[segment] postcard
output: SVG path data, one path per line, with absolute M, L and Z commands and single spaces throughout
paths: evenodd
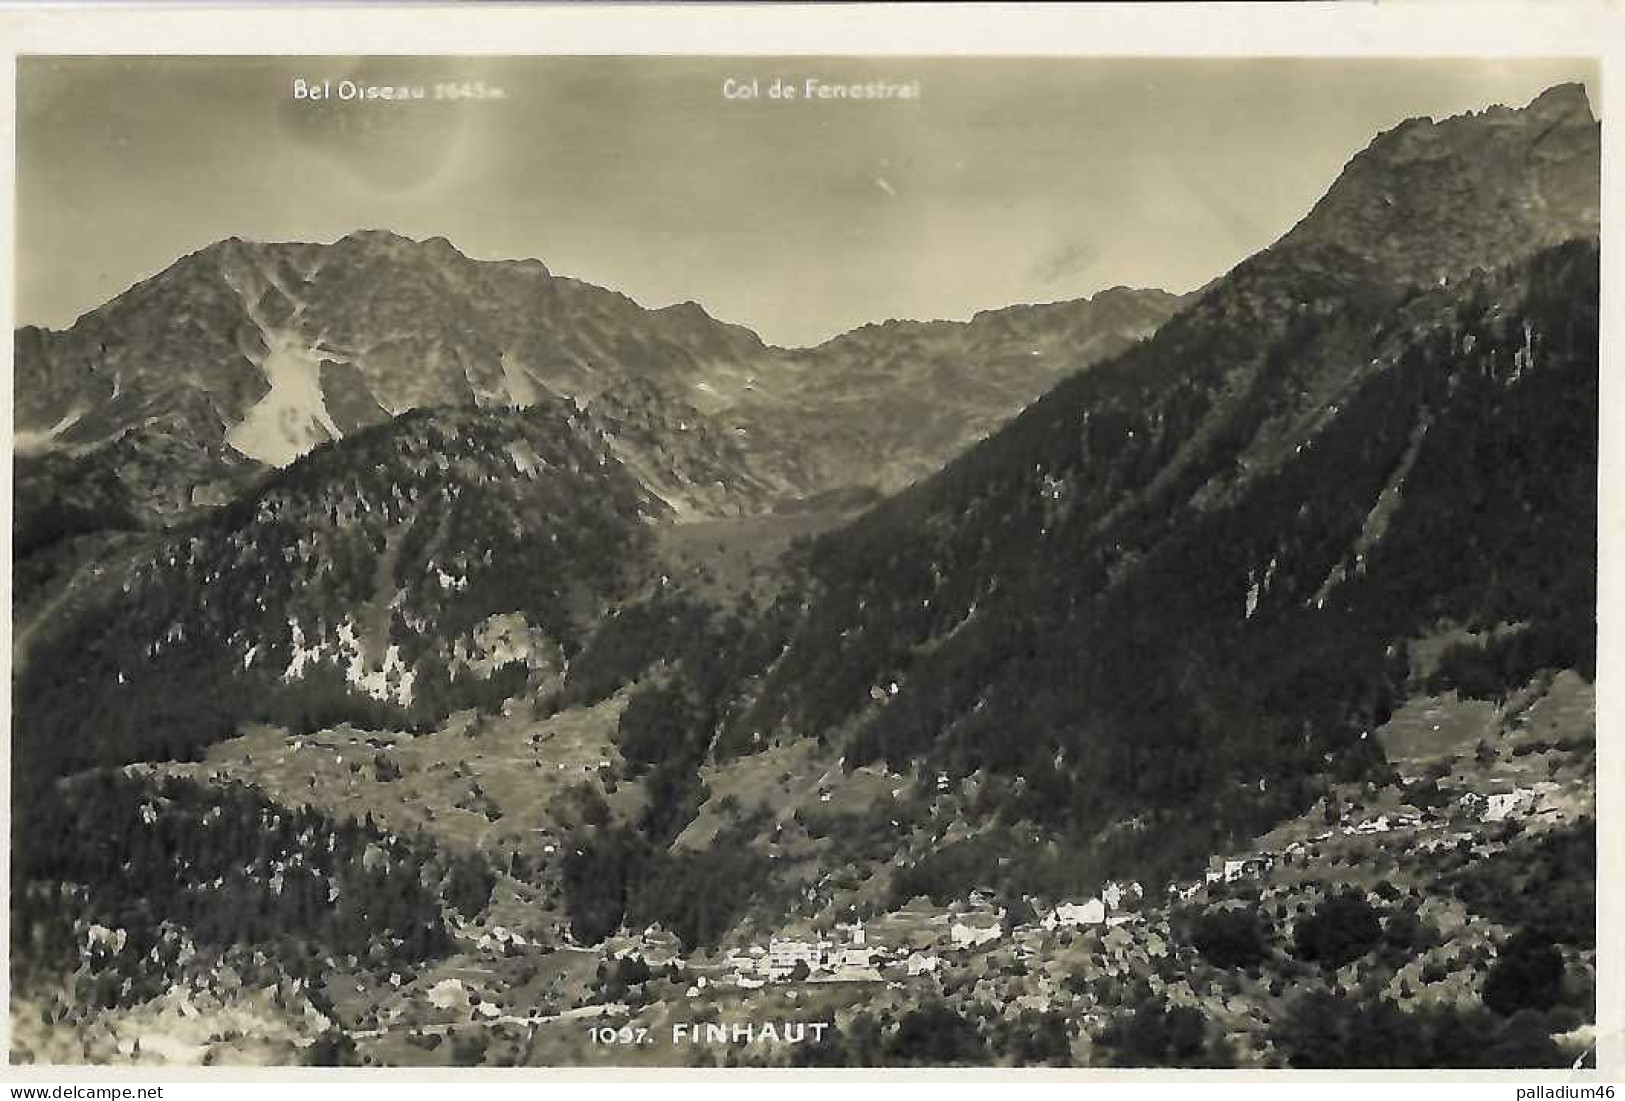
M 1598 658 L 1611 442 L 1603 411 L 1604 16 L 1570 17 L 1519 50 L 1515 8 L 1444 50 L 1468 10 L 1367 9 L 1362 51 L 1316 45 L 1337 12 L 1241 9 L 1220 53 L 1190 43 L 1215 10 L 1177 6 L 1099 39 L 1100 17 L 1072 8 L 1051 39 L 975 37 L 995 12 L 879 12 L 873 40 L 855 9 L 747 11 L 732 38 L 709 9 L 477 13 L 439 41 L 437 10 L 322 11 L 332 53 L 297 45 L 282 12 L 89 13 L 25 19 L 14 49 L 10 544 L 9 1054 L 12 1074 L 54 1068 L 621 1068 L 1231 1070 L 1595 1072 L 1620 1008 L 1599 875 Z M 939 14 L 938 37 L 896 45 Z

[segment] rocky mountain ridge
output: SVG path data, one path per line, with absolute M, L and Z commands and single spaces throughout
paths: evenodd
M 1274 247 L 1278 250 L 1307 244 L 1342 249 L 1375 266 L 1386 281 L 1426 286 L 1578 237 L 1596 237 L 1600 231 L 1600 127 L 1581 84 L 1565 84 L 1548 89 L 1522 108 L 1500 106 L 1448 119 L 1412 118 L 1378 136 L 1352 160 L 1312 211 Z
M 798 351 L 768 347 L 749 329 L 715 320 L 692 301 L 650 310 L 617 293 L 553 274 L 539 261 L 472 261 L 441 237 L 418 242 L 384 231 L 362 231 L 328 244 L 222 241 L 192 254 L 57 332 L 27 327 L 17 333 L 16 442 L 19 456 L 68 455 L 80 465 L 115 463 L 135 511 L 170 517 L 232 495 L 256 469 L 285 466 L 317 445 L 418 407 L 512 408 L 555 393 L 589 405 L 606 392 L 636 390 L 645 443 L 689 453 L 704 438 L 725 490 L 682 502 L 684 514 L 727 515 L 852 484 L 891 489 L 930 470 L 1037 395 L 1055 379 L 1149 333 L 1178 306 L 1172 295 L 1118 289 L 1083 303 L 993 311 L 967 323 L 877 327 L 849 343 Z M 898 420 L 898 410 L 919 410 L 918 385 L 929 378 L 938 396 L 930 433 Z M 873 450 L 851 451 L 852 432 L 877 440 L 887 462 L 877 470 Z M 733 481 L 753 487 L 737 500 L 725 491 Z M 692 436 L 648 432 L 657 421 Z M 801 421 L 834 427 L 799 432 Z
M 616 457 L 611 442 L 572 404 L 554 398 L 517 411 L 419 410 L 320 446 L 243 497 L 165 533 L 140 537 L 79 565 L 61 583 L 50 613 L 34 618 L 28 660 L 14 667 L 21 730 L 16 750 L 17 774 L 189 754 L 252 716 L 304 725 L 338 720 L 431 726 L 455 709 L 547 687 L 612 604 L 645 582 L 652 567 L 652 528 L 671 513 Z
M 1321 783 L 1383 768 L 1370 734 L 1407 695 L 1407 648 L 1441 630 L 1520 625 L 1522 655 L 1492 644 L 1486 660 L 1513 681 L 1539 667 L 1590 669 L 1595 660 L 1596 178 L 1598 129 L 1561 89 L 1524 108 L 1426 124 L 1427 159 L 1393 153 L 1412 139 L 1383 136 L 1353 162 L 1312 215 L 1272 247 L 1242 263 L 1143 343 L 1059 384 L 983 443 L 804 550 L 797 577 L 740 647 L 735 668 L 709 639 L 678 684 L 648 691 L 687 700 L 718 766 L 816 743 L 813 768 L 846 775 L 870 765 L 910 776 L 923 796 L 974 789 L 990 841 L 966 840 L 957 864 L 966 881 L 1055 886 L 1167 869 L 1305 806 Z M 1421 162 L 1452 205 L 1465 195 L 1499 213 L 1422 217 L 1434 199 L 1386 200 Z M 1023 833 L 1027 862 L 995 839 L 1012 823 L 1037 824 L 1051 851 Z M 1562 150 L 1516 158 L 1500 175 L 1480 175 L 1485 152 Z M 652 712 L 633 698 L 622 725 Z M 626 732 L 646 746 L 656 722 Z M 1392 160 L 1393 180 L 1372 167 Z

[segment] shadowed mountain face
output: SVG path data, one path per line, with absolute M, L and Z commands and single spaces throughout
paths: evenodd
M 1229 321 L 1233 292 L 1257 296 L 1278 272 L 1249 267 L 1135 353 L 1058 388 L 998 435 L 925 484 L 888 501 L 811 548 L 803 584 L 784 599 L 786 619 L 773 619 L 764 682 L 720 709 L 721 751 L 742 753 L 796 734 L 825 733 L 843 746 L 849 766 L 883 758 L 894 770 L 934 766 L 959 777 L 982 769 L 1004 780 L 1018 814 L 1091 831 L 1137 817 L 1201 848 L 1210 838 L 1167 815 L 1254 826 L 1302 799 L 1306 780 L 1376 760 L 1367 740 L 1402 690 L 1405 642 L 1439 624 L 1550 623 L 1575 644 L 1570 660 L 1588 661 L 1595 579 L 1596 250 L 1577 244 L 1419 296 L 1383 292 L 1379 283 L 1321 284 L 1307 309 L 1284 302 L 1272 333 L 1255 314 Z
M 56 455 L 48 475 L 65 482 L 108 480 L 99 467 L 113 465 L 132 512 L 170 516 L 227 498 L 263 468 L 285 466 L 318 445 L 418 407 L 522 407 L 552 393 L 591 405 L 603 397 L 610 418 L 638 424 L 627 444 L 680 515 L 716 516 L 763 511 L 773 502 L 858 484 L 891 490 L 929 471 L 1045 390 L 1054 380 L 1146 335 L 1175 310 L 1178 299 L 1155 291 L 1111 291 L 1085 302 L 997 311 L 970 322 L 877 326 L 816 349 L 794 352 L 767 347 L 747 329 L 717 321 L 692 302 L 649 311 L 622 295 L 552 274 L 538 261 L 473 262 L 441 238 L 419 242 L 368 230 L 327 245 L 224 241 L 195 253 L 87 315 L 63 333 L 27 328 L 17 333 L 17 441 L 20 456 Z M 693 471 L 654 471 L 657 452 L 687 456 Z
M 1389 282 L 1428 285 L 1577 237 L 1596 237 L 1600 223 L 1600 130 L 1581 85 L 1555 86 L 1518 111 L 1499 105 L 1476 114 L 1444 120 L 1412 119 L 1383 134 L 1353 160 L 1309 215 L 1276 246 L 1320 245 L 1341 248 L 1374 265 L 1380 277 Z
M 319 724 L 343 720 L 417 725 L 489 699 L 498 686 L 512 694 L 548 683 L 613 601 L 644 580 L 651 560 L 651 525 L 669 513 L 614 456 L 610 443 L 575 406 L 554 399 L 517 411 L 417 411 L 320 447 L 248 494 L 167 534 L 116 547 L 62 585 L 55 609 L 32 630 L 25 661 L 17 662 L 20 770 L 187 755 L 249 718 Z
M 1083 366 L 1102 361 L 1150 335 L 1182 306 L 1183 298 L 1157 291 L 1111 288 L 1088 299 L 982 312 L 967 323 L 894 321 L 865 326 L 813 348 L 791 353 L 784 376 L 772 392 L 748 389 L 727 414 L 782 469 L 801 472 L 812 485 L 823 488 L 862 484 L 891 492 L 931 473 L 972 441 L 988 435 L 1051 385 Z
M 795 582 L 737 651 L 738 667 L 721 677 L 708 650 L 684 689 L 716 733 L 711 753 L 726 760 L 814 736 L 850 768 L 872 762 L 956 784 L 974 775 L 983 808 L 1004 822 L 1036 822 L 1071 837 L 1060 860 L 1082 886 L 1098 875 L 1165 872 L 1305 807 L 1331 778 L 1364 776 L 1382 760 L 1371 733 L 1405 695 L 1408 645 L 1446 625 L 1523 624 L 1552 666 L 1588 669 L 1594 664 L 1598 130 L 1578 89 L 1558 88 L 1523 109 L 1402 125 L 1357 156 L 1314 211 L 1276 245 L 1240 265 L 1144 342 L 1055 387 L 988 440 L 809 548 Z M 1020 858 L 965 869 L 1020 889 Z

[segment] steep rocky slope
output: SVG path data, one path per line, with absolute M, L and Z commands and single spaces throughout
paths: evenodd
M 1506 675 L 1594 664 L 1598 129 L 1577 90 L 1557 89 L 1526 108 L 1402 126 L 1359 156 L 1311 215 L 1275 246 L 1242 264 L 1142 345 L 1061 383 L 986 442 L 803 552 L 798 579 L 726 660 L 708 639 L 678 689 L 714 738 L 705 752 L 717 762 L 817 738 L 816 769 L 882 763 L 929 793 L 973 789 L 985 820 L 1021 824 L 1022 843 L 973 846 L 958 866 L 967 881 L 1083 886 L 1105 874 L 1162 874 L 1303 807 L 1323 784 L 1383 767 L 1371 733 L 1408 690 L 1408 643 L 1452 624 L 1476 631 L 1516 623 L 1530 649 Z M 1405 149 L 1409 134 L 1428 134 L 1425 179 Z M 691 738 L 674 741 L 673 755 L 695 757 Z M 1500 170 L 1482 172 L 1489 148 Z
M 1092 302 L 1001 310 L 965 324 L 883 326 L 819 348 L 796 353 L 768 347 L 747 329 L 717 321 L 693 302 L 647 310 L 622 295 L 553 274 L 539 261 L 474 262 L 440 237 L 422 242 L 369 230 L 321 244 L 223 241 L 192 254 L 57 333 L 28 327 L 17 333 L 16 436 L 19 455 L 56 457 L 52 477 L 69 482 L 116 482 L 128 512 L 150 519 L 174 518 L 197 504 L 219 504 L 266 467 L 283 467 L 315 446 L 418 407 L 518 408 L 553 393 L 591 404 L 603 396 L 612 416 L 636 420 L 634 449 L 686 454 L 710 469 L 696 498 L 665 470 L 650 476 L 682 497 L 679 512 L 715 516 L 763 510 L 774 501 L 858 483 L 893 487 L 932 469 L 1033 398 L 1056 378 L 1142 336 L 1172 312 L 1178 300 L 1158 292 L 1113 291 Z M 929 415 L 921 415 L 920 385 L 936 390 Z
M 1600 222 L 1600 129 L 1581 84 L 1564 84 L 1549 89 L 1520 110 L 1498 105 L 1474 114 L 1439 121 L 1416 117 L 1381 135 L 1353 160 L 1307 217 L 1283 238 L 1282 245 L 1318 244 L 1339 246 L 1376 264 L 1390 281 L 1427 285 L 1579 236 L 1596 236 Z
M 772 393 L 747 390 L 724 416 L 786 469 L 799 470 L 815 487 L 868 486 L 890 493 L 930 474 L 972 442 L 983 438 L 1068 374 L 1108 358 L 1151 334 L 1180 308 L 1184 299 L 1158 291 L 1117 287 L 1082 300 L 983 311 L 968 322 L 891 321 L 864 326 L 818 346 L 790 353 L 784 379 Z
M 302 727 L 344 719 L 412 725 L 436 721 L 456 707 L 500 699 L 553 680 L 608 604 L 644 581 L 652 559 L 652 525 L 670 513 L 613 455 L 611 444 L 574 406 L 552 400 L 520 411 L 419 411 L 316 449 L 244 498 L 169 533 L 136 540 L 74 575 L 53 610 L 33 629 L 26 663 L 15 667 L 17 772 L 189 754 L 250 718 L 281 719 Z

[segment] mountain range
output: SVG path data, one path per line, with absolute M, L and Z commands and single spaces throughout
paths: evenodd
M 920 790 L 965 798 L 959 845 L 933 844 L 912 863 L 886 851 L 871 874 L 930 879 L 932 872 L 1051 897 L 1120 874 L 1165 877 L 1308 806 L 1336 779 L 1380 774 L 1385 761 L 1373 733 L 1413 691 L 1411 651 L 1454 629 L 1487 639 L 1509 628 L 1527 647 L 1504 672 L 1508 691 L 1540 667 L 1594 667 L 1598 128 L 1578 87 L 1559 87 L 1520 110 L 1405 123 L 1364 150 L 1311 213 L 1272 247 L 1242 263 L 1142 343 L 1057 385 L 988 440 L 804 549 L 790 587 L 722 659 L 714 639 L 676 657 L 675 693 L 706 735 L 685 752 L 724 761 L 815 738 L 820 764 L 850 778 L 867 765 L 910 777 Z
M 1118 288 L 1082 301 L 990 311 L 966 323 L 891 323 L 866 328 L 813 349 L 770 348 L 748 329 L 717 321 L 692 302 L 648 310 L 623 295 L 551 273 L 540 261 L 472 261 L 442 238 L 418 242 L 383 231 L 365 231 L 326 245 L 223 241 L 192 254 L 58 332 L 26 327 L 17 334 L 15 440 L 25 478 L 116 492 L 126 512 L 160 522 L 227 500 L 269 469 L 286 466 L 316 447 L 419 407 L 520 408 L 555 394 L 592 407 L 627 432 L 612 432 L 630 463 L 687 518 L 735 515 L 826 491 L 860 486 L 889 491 L 928 472 L 1017 411 L 1059 378 L 1147 336 L 1178 307 L 1177 296 Z M 921 418 L 912 397 L 928 384 L 942 401 Z
M 14 793 L 27 798 L 41 779 L 93 766 L 196 755 L 254 721 L 305 733 L 346 723 L 431 737 L 470 711 L 564 717 L 615 711 L 612 800 L 535 879 L 563 890 L 576 940 L 655 920 L 711 940 L 736 927 L 978 887 L 1056 898 L 1116 875 L 1161 882 L 1322 799 L 1332 784 L 1387 768 L 1375 731 L 1416 690 L 1417 651 L 1465 631 L 1515 686 L 1543 667 L 1594 672 L 1600 129 L 1579 86 L 1558 86 L 1522 108 L 1403 123 L 1357 154 L 1315 207 L 1277 242 L 1191 296 L 1118 288 L 1075 302 L 993 309 L 965 322 L 884 321 L 806 349 L 777 349 L 691 303 L 654 310 L 528 262 L 474 262 L 446 242 L 363 231 L 328 245 L 221 241 L 57 331 L 16 334 Z M 719 585 L 743 545 L 771 547 L 752 584 Z M 715 536 L 699 567 L 678 569 L 673 545 L 698 546 L 696 531 Z

